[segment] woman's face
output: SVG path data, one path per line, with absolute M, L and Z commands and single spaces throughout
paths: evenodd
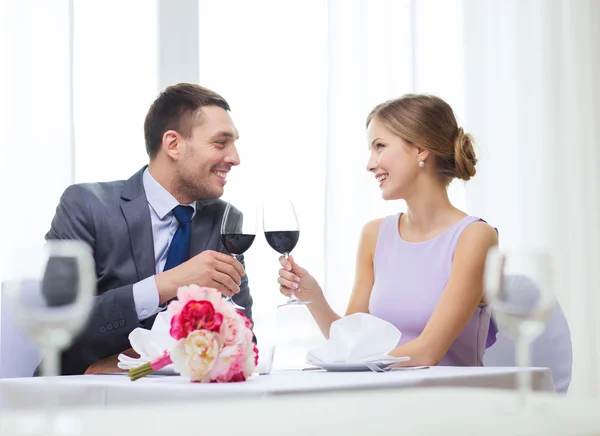
M 423 169 L 419 167 L 419 162 L 423 157 L 418 148 L 408 143 L 387 129 L 377 118 L 373 118 L 367 127 L 367 136 L 369 148 L 371 153 L 367 166 L 367 170 L 373 173 L 381 190 L 383 199 L 387 200 L 400 199 L 405 199 L 412 189 L 416 178 Z

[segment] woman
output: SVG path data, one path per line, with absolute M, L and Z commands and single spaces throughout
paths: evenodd
M 391 355 L 412 357 L 405 365 L 443 365 L 474 366 L 481 365 L 487 341 L 490 346 L 496 332 L 483 298 L 483 273 L 487 250 L 498 243 L 497 231 L 479 218 L 470 216 L 450 204 L 446 188 L 455 177 L 467 181 L 475 175 L 476 158 L 471 137 L 458 127 L 451 107 L 440 98 L 424 95 L 408 95 L 377 105 L 367 117 L 367 130 L 370 153 L 367 170 L 373 173 L 386 200 L 405 199 L 408 212 L 368 222 L 363 228 L 358 251 L 355 281 L 346 315 L 358 312 L 368 313 L 392 323 L 402 332 L 402 339 Z M 287 261 L 282 257 L 278 281 L 282 293 L 288 297 L 292 292 L 300 299 L 311 301 L 307 306 L 327 339 L 332 323 L 341 317 L 331 309 L 317 281 L 291 257 Z

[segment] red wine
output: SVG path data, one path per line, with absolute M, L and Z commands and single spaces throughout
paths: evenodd
M 265 237 L 269 245 L 275 250 L 281 254 L 287 253 L 291 252 L 296 245 L 299 239 L 299 231 L 265 231 Z
M 252 244 L 255 238 L 255 234 L 222 234 L 221 239 L 227 250 L 232 254 L 238 255 L 242 254 L 248 250 Z

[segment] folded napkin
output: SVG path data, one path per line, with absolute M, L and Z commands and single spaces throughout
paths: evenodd
M 392 362 L 397 359 L 387 354 L 397 346 L 401 337 L 401 332 L 392 324 L 369 314 L 361 313 L 355 313 L 335 321 L 330 328 L 330 337 L 325 344 L 309 351 L 307 355 L 307 362 L 348 363 L 356 363 L 380 361 L 388 361 Z
M 130 333 L 128 338 L 132 347 L 140 356 L 140 358 L 133 358 L 123 354 L 118 355 L 118 368 L 125 370 L 135 368 L 152 360 L 160 356 L 165 350 L 170 351 L 177 341 L 169 335 L 171 317 L 165 310 L 157 315 L 151 330 L 140 328 L 136 328 Z

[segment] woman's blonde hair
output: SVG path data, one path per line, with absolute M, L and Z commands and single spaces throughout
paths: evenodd
M 435 167 L 446 185 L 455 177 L 467 181 L 477 173 L 475 167 L 477 160 L 473 147 L 473 138 L 458 126 L 452 108 L 443 100 L 435 96 L 414 94 L 407 94 L 402 97 L 379 104 L 372 110 L 367 119 L 367 126 L 375 118 L 381 122 L 385 127 L 408 143 L 430 152 L 435 157 Z

